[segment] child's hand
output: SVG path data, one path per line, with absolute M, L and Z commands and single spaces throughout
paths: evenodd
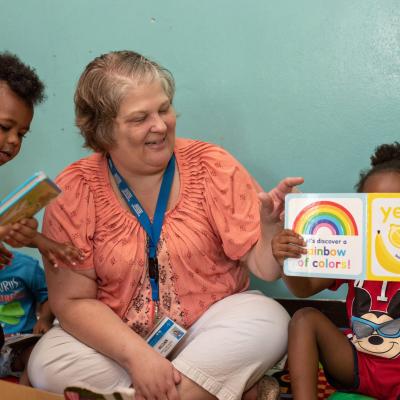
M 50 239 L 46 237 L 41 234 L 38 234 L 34 241 L 35 244 L 42 255 L 44 257 L 56 268 L 59 266 L 59 262 L 69 265 L 75 266 L 78 262 L 82 261 L 83 257 L 80 251 L 71 244 L 69 243 L 59 243 Z
M 301 235 L 297 234 L 293 230 L 285 229 L 280 232 L 276 234 L 272 240 L 272 251 L 275 258 L 282 267 L 285 258 L 300 258 L 302 254 L 306 254 L 307 252 L 306 247 L 305 249 L 306 244 Z
M 13 255 L 1 242 L 0 245 L 0 271 L 5 265 L 9 265 L 11 262 Z
M 3 240 L 7 235 L 11 229 L 11 226 L 9 225 L 3 225 L 5 226 L 0 226 L 0 240 Z
M 37 228 L 38 224 L 37 220 L 33 218 L 25 218 L 18 222 L 11 225 L 11 229 L 5 237 L 4 240 L 6 243 L 13 247 L 22 247 L 27 246 L 31 243 L 37 232 Z
M 65 264 L 74 266 L 83 259 L 81 252 L 71 244 L 67 243 L 61 244 L 62 243 L 53 242 L 51 245 L 44 249 L 39 249 L 42 255 L 47 258 L 54 267 L 58 268 L 58 262 L 60 261 Z
M 43 334 L 45 333 L 53 327 L 52 321 L 51 321 L 45 318 L 39 318 L 36 324 L 33 329 L 33 333 L 36 334 Z

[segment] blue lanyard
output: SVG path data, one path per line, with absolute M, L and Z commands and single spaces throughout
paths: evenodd
M 148 261 L 149 275 L 152 292 L 152 300 L 157 302 L 159 299 L 159 292 L 158 281 L 159 276 L 157 254 L 157 246 L 161 233 L 162 225 L 172 185 L 173 178 L 175 170 L 175 158 L 174 153 L 169 161 L 165 172 L 163 176 L 162 182 L 157 202 L 153 223 L 150 222 L 150 219 L 133 192 L 116 168 L 110 156 L 107 156 L 109 168 L 122 195 L 132 212 L 136 217 L 146 232 L 148 237 Z

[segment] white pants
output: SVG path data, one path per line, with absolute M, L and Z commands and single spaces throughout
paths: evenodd
M 241 399 L 243 392 L 256 383 L 264 373 L 280 359 L 286 351 L 289 316 L 280 304 L 256 291 L 250 291 L 230 296 L 211 306 L 191 328 L 170 357 L 176 369 L 220 400 L 234 400 Z M 105 391 L 110 391 L 118 387 L 128 387 L 132 384 L 131 378 L 125 370 L 114 361 L 80 342 L 58 326 L 51 329 L 36 345 L 30 357 L 28 368 L 29 377 L 33 386 L 46 390 L 61 393 L 66 386 L 82 382 Z

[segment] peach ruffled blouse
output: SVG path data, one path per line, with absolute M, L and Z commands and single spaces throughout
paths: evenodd
M 248 271 L 239 261 L 259 239 L 259 205 L 257 194 L 260 188 L 239 162 L 223 149 L 215 145 L 187 139 L 177 138 L 175 152 L 180 180 L 180 192 L 177 204 L 166 213 L 158 249 L 160 297 L 160 313 L 170 317 L 186 328 L 195 322 L 212 304 L 229 295 L 246 290 L 249 284 Z M 154 322 L 150 315 L 151 293 L 147 267 L 146 234 L 135 216 L 122 207 L 111 186 L 105 157 L 97 153 L 69 165 L 55 180 L 64 192 L 47 207 L 43 225 L 43 234 L 59 242 L 71 242 L 84 253 L 85 260 L 77 266 L 67 268 L 82 269 L 95 269 L 98 287 L 97 299 L 106 304 L 140 335 L 145 336 L 152 328 Z

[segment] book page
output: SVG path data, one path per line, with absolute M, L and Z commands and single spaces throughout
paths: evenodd
M 357 194 L 291 194 L 286 197 L 285 210 L 285 227 L 293 230 L 301 235 L 307 243 L 307 254 L 298 259 L 285 259 L 284 272 L 288 275 L 322 277 L 340 279 L 363 279 L 385 281 L 400 281 L 400 193 L 359 193 Z
M 362 277 L 364 273 L 365 244 L 365 196 L 354 194 L 295 194 L 287 196 L 285 210 L 285 227 L 293 230 L 301 235 L 307 243 L 307 254 L 298 259 L 285 259 L 284 270 L 287 275 L 309 276 L 330 278 L 355 279 Z
M 400 280 L 400 194 L 368 194 L 368 207 L 369 211 L 368 222 L 368 231 L 369 233 L 368 240 L 367 280 Z

